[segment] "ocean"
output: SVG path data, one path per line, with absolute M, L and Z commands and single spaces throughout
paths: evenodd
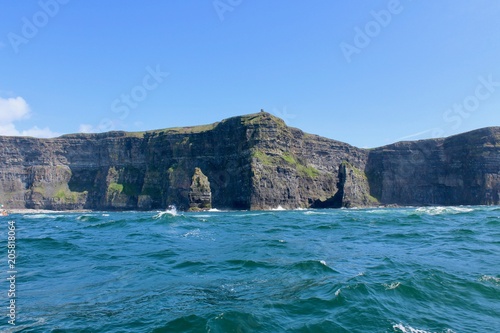
M 360 332 L 435 333 L 500 332 L 500 207 L 462 207 L 438 207 L 273 211 L 214 211 L 194 213 L 170 211 L 162 212 L 118 212 L 15 214 L 0 218 L 0 264 L 2 268 L 0 331 L 5 332 Z M 9 261 L 8 248 L 15 248 L 15 264 Z M 14 299 L 15 309 L 8 309 Z

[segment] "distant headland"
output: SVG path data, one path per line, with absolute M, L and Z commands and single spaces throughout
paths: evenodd
M 385 205 L 500 205 L 500 127 L 489 127 L 445 138 L 403 142 L 372 149 L 361 149 L 345 143 L 306 133 L 298 129 L 287 126 L 282 119 L 262 111 L 255 114 L 233 117 L 208 125 L 141 132 L 111 132 L 96 134 L 72 134 L 50 139 L 41 139 L 26 137 L 0 137 L 0 148 L 2 159 L 0 166 L 0 201 L 8 209 L 86 210 L 145 210 L 164 209 L 171 205 L 183 210 L 203 210 L 211 208 L 245 210 L 271 209 L 362 207 Z

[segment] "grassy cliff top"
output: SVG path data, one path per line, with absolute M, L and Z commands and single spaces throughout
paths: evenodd
M 88 137 L 92 138 L 113 137 L 120 137 L 143 138 L 146 136 L 152 136 L 170 134 L 194 134 L 209 131 L 215 129 L 217 126 L 230 123 L 239 124 L 246 126 L 265 124 L 265 123 L 274 122 L 282 126 L 286 126 L 283 120 L 269 113 L 261 111 L 261 112 L 227 118 L 221 121 L 210 124 L 192 126 L 176 127 L 144 131 L 136 132 L 114 131 L 99 133 L 79 133 L 63 135 L 61 138 L 81 138 Z
M 58 138 L 50 139 L 44 139 L 42 140 L 73 139 L 92 139 L 125 138 L 134 138 L 141 139 L 145 137 L 157 136 L 161 135 L 192 134 L 200 133 L 213 130 L 219 126 L 226 125 L 236 125 L 247 126 L 264 125 L 274 123 L 275 126 L 282 127 L 287 126 L 283 120 L 267 112 L 261 111 L 261 112 L 232 117 L 210 124 L 160 129 L 137 132 L 114 131 L 99 133 L 83 133 L 67 134 Z M 436 141 L 437 140 L 443 142 L 445 140 L 449 143 L 457 141 L 484 142 L 485 145 L 500 146 L 500 127 L 487 127 L 447 137 L 449 138 L 428 139 L 412 141 L 403 141 L 383 146 L 388 148 L 398 146 Z M 309 137 L 318 139 L 323 137 L 312 134 L 304 133 L 300 131 L 304 137 Z M 39 139 L 28 137 L 14 137 L 20 139 L 30 139 L 39 140 Z

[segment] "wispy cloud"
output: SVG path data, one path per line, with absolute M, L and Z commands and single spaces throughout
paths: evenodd
M 119 128 L 124 128 L 125 124 L 120 120 L 116 119 L 112 120 L 108 118 L 103 118 L 100 123 L 96 126 L 90 124 L 86 124 L 84 123 L 79 125 L 79 133 L 99 133 L 111 131 L 116 130 Z
M 402 137 L 399 138 L 394 141 L 397 142 L 402 141 L 406 141 L 408 140 L 417 138 L 423 136 L 423 135 L 433 131 L 433 129 L 429 129 L 427 130 L 412 134 Z
M 42 128 L 35 126 L 30 129 L 19 131 L 16 127 L 15 122 L 23 121 L 30 118 L 31 112 L 29 105 L 22 97 L 8 98 L 4 98 L 0 97 L 0 135 L 13 136 L 30 136 L 42 138 L 46 138 L 59 136 L 61 134 L 51 131 L 48 127 Z
M 81 124 L 79 128 L 79 133 L 93 133 L 98 132 L 98 129 L 94 128 L 95 127 L 89 124 Z
M 40 138 L 51 138 L 60 136 L 62 134 L 55 132 L 51 131 L 48 127 L 40 128 L 37 126 L 35 126 L 27 130 L 22 131 L 21 134 L 23 136 L 28 136 Z

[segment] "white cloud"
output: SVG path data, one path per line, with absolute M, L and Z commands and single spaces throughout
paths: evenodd
M 124 123 L 117 120 L 112 120 L 107 118 L 103 118 L 97 126 L 92 125 L 88 124 L 80 124 L 79 131 L 81 133 L 99 133 L 112 131 L 120 129 L 126 127 Z
M 30 109 L 26 101 L 22 97 L 10 98 L 5 99 L 0 97 L 0 123 L 11 123 L 11 122 L 29 118 L 30 114 Z
M 98 129 L 95 129 L 92 125 L 88 124 L 81 124 L 79 128 L 79 133 L 93 133 L 98 132 Z
M 62 135 L 59 133 L 51 131 L 48 127 L 40 128 L 36 126 L 35 126 L 30 129 L 22 131 L 21 134 L 23 136 L 29 136 L 41 138 L 51 138 L 56 137 Z
M 47 127 L 40 129 L 39 127 L 35 126 L 30 129 L 21 131 L 17 130 L 14 122 L 21 121 L 27 119 L 31 116 L 31 111 L 29 106 L 25 100 L 21 97 L 9 98 L 4 98 L 0 97 L 0 135 L 13 136 L 30 136 L 42 138 L 46 138 L 59 136 L 60 134 L 52 131 Z
M 14 136 L 19 135 L 19 133 L 16 129 L 14 125 L 15 124 L 9 123 L 7 124 L 0 124 L 0 135 L 10 136 Z

